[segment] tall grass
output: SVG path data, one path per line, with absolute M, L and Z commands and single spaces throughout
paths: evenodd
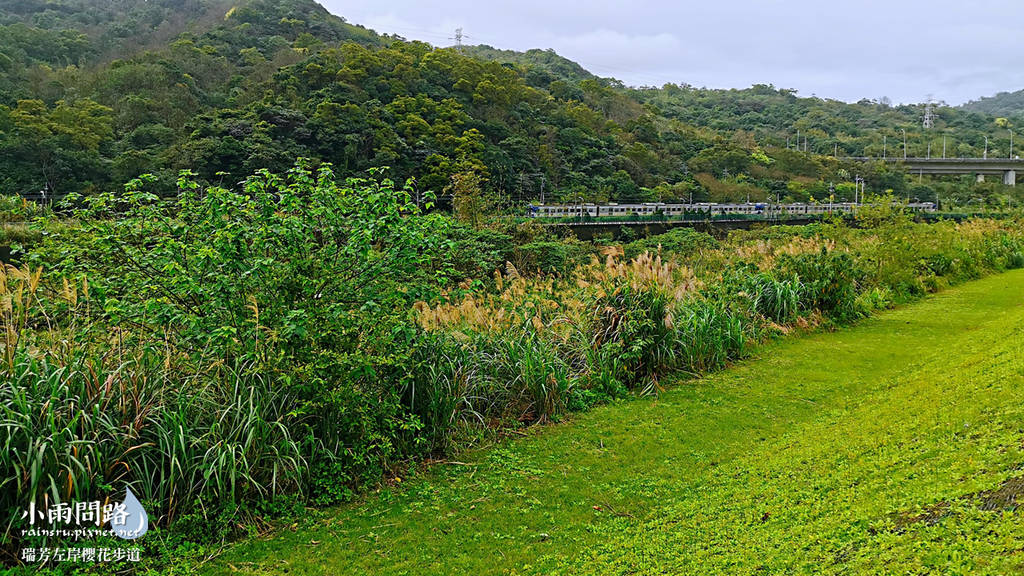
M 128 485 L 150 507 L 149 514 L 159 525 L 167 525 L 184 511 L 192 512 L 198 507 L 237 504 L 300 490 L 307 463 L 292 430 L 296 422 L 286 413 L 290 408 L 288 398 L 245 370 L 227 369 L 203 385 L 170 380 L 159 358 L 139 357 L 121 363 L 109 356 L 78 354 L 60 361 L 22 351 L 16 355 L 13 370 L 4 370 L 5 383 L 0 388 L 0 432 L 4 448 L 0 456 L 0 468 L 5 472 L 0 487 L 0 508 L 11 513 L 4 532 L 9 534 L 19 511 L 32 502 L 43 508 L 56 503 L 109 498 L 114 487 Z
M 431 437 L 442 438 L 461 421 L 490 422 L 503 418 L 533 421 L 549 421 L 561 412 L 627 392 L 652 390 L 659 377 L 677 371 L 698 375 L 718 369 L 743 355 L 764 328 L 852 321 L 864 314 L 983 273 L 1019 265 L 1021 231 L 1010 223 L 978 222 L 921 225 L 898 219 L 863 231 L 832 225 L 737 233 L 721 247 L 708 243 L 702 250 L 680 251 L 678 257 L 664 259 L 658 253 L 644 252 L 628 259 L 621 246 L 606 247 L 603 261 L 596 259 L 567 275 L 524 275 L 512 264 L 495 276 L 494 289 L 478 291 L 456 301 L 415 304 L 415 316 L 422 330 L 434 341 L 440 363 L 414 380 L 419 398 L 428 398 L 445 416 L 426 420 L 438 424 Z
M 778 279 L 768 273 L 759 273 L 750 278 L 750 288 L 752 295 L 752 307 L 759 313 L 776 322 L 787 322 L 793 318 L 798 311 L 800 302 L 802 285 L 798 278 L 786 279 Z
M 695 292 L 701 284 L 688 267 L 645 252 L 635 259 L 621 260 L 622 250 L 610 250 L 603 262 L 596 259 L 567 278 L 544 276 L 525 278 L 510 263 L 505 274 L 496 276 L 497 292 L 466 298 L 459 302 L 432 307 L 423 301 L 414 307 L 420 326 L 437 340 L 443 371 L 432 365 L 430 376 L 413 379 L 421 397 L 430 397 L 431 406 L 443 406 L 447 424 L 456 420 L 448 415 L 455 406 L 473 406 L 472 413 L 481 421 L 504 418 L 544 422 L 569 409 L 623 394 L 629 389 L 647 390 L 661 376 L 675 369 L 702 374 L 742 355 L 750 328 L 744 319 L 700 298 Z M 463 397 L 445 402 L 424 393 L 423 389 L 456 389 L 450 383 L 460 381 Z M 437 334 L 449 334 L 453 337 L 443 340 Z
M 60 503 L 100 500 L 107 502 L 127 485 L 141 498 L 153 522 L 166 527 L 182 514 L 244 512 L 248 504 L 304 490 L 308 448 L 302 445 L 304 425 L 287 393 L 248 365 L 209 366 L 202 372 L 193 372 L 159 350 L 119 346 L 127 338 L 94 333 L 79 326 L 77 319 L 89 304 L 87 282 L 82 292 L 65 283 L 49 288 L 40 271 L 8 269 L 0 278 L 0 304 L 4 353 L 0 371 L 0 506 L 6 519 L 0 530 L 0 556 L 13 553 L 19 529 L 25 526 L 20 513 L 34 502 L 39 510 Z
M 676 349 L 679 355 L 678 368 L 693 374 L 702 374 L 722 368 L 730 361 L 743 356 L 746 351 L 752 324 L 742 316 L 728 313 L 706 303 L 696 303 L 685 310 L 685 315 L 677 320 L 676 337 Z
M 896 221 L 861 230 L 825 225 L 794 229 L 737 232 L 721 245 L 705 242 L 669 257 L 645 251 L 630 259 L 617 245 L 568 273 L 524 275 L 511 263 L 489 283 L 468 283 L 453 295 L 417 303 L 410 314 L 374 312 L 321 340 L 360 341 L 343 353 L 310 347 L 310 360 L 283 368 L 269 359 L 283 355 L 282 332 L 267 328 L 256 305 L 247 308 L 260 339 L 254 355 L 225 355 L 216 346 L 234 346 L 229 337 L 209 350 L 179 349 L 152 327 L 116 321 L 117 306 L 100 307 L 85 278 L 48 278 L 40 268 L 6 268 L 0 275 L 0 471 L 0 510 L 7 514 L 2 546 L 10 554 L 22 511 L 32 500 L 39 506 L 74 500 L 108 499 L 129 484 L 160 527 L 186 517 L 238 517 L 281 494 L 310 496 L 313 503 L 326 505 L 351 495 L 352 487 L 376 478 L 398 459 L 448 451 L 459 428 L 551 421 L 566 412 L 630 393 L 655 391 L 662 377 L 675 371 L 701 376 L 743 356 L 767 328 L 853 320 L 862 314 L 992 271 L 1024 265 L 1024 235 L 1014 221 L 921 225 Z

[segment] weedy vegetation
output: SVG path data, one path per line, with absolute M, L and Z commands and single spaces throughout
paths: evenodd
M 155 569 L 209 557 L 229 538 L 310 505 L 325 507 L 353 500 L 364 489 L 400 475 L 418 460 L 443 457 L 506 430 L 562 420 L 567 414 L 629 396 L 658 397 L 672 375 L 704 376 L 734 363 L 768 340 L 790 332 L 842 326 L 882 309 L 997 271 L 1020 267 L 1024 235 L 1013 219 L 917 224 L 898 209 L 873 217 L 856 230 L 837 223 L 752 230 L 717 239 L 692 229 L 623 243 L 592 244 L 553 235 L 533 224 L 465 226 L 414 202 L 412 192 L 382 177 L 338 181 L 327 163 L 313 167 L 301 161 L 288 174 L 256 173 L 238 191 L 200 184 L 186 171 L 169 198 L 153 193 L 151 176 L 130 181 L 123 192 L 71 200 L 71 215 L 38 214 L 30 226 L 41 238 L 19 265 L 6 267 L 0 286 L 4 340 L 0 415 L 5 452 L 1 453 L 4 562 L 17 565 L 16 549 L 46 542 L 19 537 L 24 506 L 109 498 L 129 485 L 142 500 L 155 524 L 142 566 Z
M 238 544 L 202 572 L 213 574 L 315 574 L 339 567 L 352 574 L 612 574 L 767 573 L 833 574 L 872 573 L 1012 574 L 1020 570 L 1022 529 L 1019 504 L 1024 495 L 1021 471 L 1022 330 L 1024 323 L 1022 273 L 1013 272 L 947 291 L 923 302 L 882 313 L 848 329 L 812 332 L 767 343 L 754 357 L 697 381 L 678 380 L 657 397 L 614 402 L 574 416 L 571 425 L 534 428 L 529 435 L 460 454 L 457 463 L 442 463 L 394 481 L 360 501 L 285 525 L 270 538 L 254 538 Z

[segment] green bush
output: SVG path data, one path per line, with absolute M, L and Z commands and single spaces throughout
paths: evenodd
M 591 245 L 587 245 L 577 242 L 536 241 L 517 247 L 514 251 L 511 261 L 520 272 L 527 273 L 533 273 L 567 275 L 578 265 L 586 261 L 597 250 Z
M 178 183 L 180 195 L 167 201 L 145 191 L 149 177 L 131 182 L 123 195 L 102 194 L 86 199 L 76 214 L 82 227 L 52 233 L 33 259 L 66 279 L 88 279 L 91 294 L 77 319 L 98 334 L 119 333 L 121 350 L 145 351 L 152 346 L 168 357 L 160 378 L 147 376 L 146 365 L 125 366 L 126 376 L 145 384 L 162 403 L 148 420 L 146 414 L 117 422 L 137 422 L 137 434 L 157 436 L 153 447 L 168 456 L 135 463 L 130 470 L 160 483 L 161 488 L 139 487 L 139 495 L 163 504 L 181 501 L 182 495 L 209 494 L 214 501 L 257 501 L 279 492 L 300 493 L 323 505 L 347 498 L 354 487 L 379 479 L 390 462 L 421 454 L 430 447 L 421 432 L 423 424 L 403 400 L 401 391 L 420 338 L 408 315 L 409 279 L 430 265 L 443 242 L 446 219 L 418 216 L 407 191 L 395 189 L 390 181 L 349 180 L 338 184 L 326 163 L 313 174 L 301 163 L 283 178 L 264 171 L 246 182 L 243 192 L 201 187 L 186 172 Z M 88 432 L 98 445 L 116 447 L 123 436 L 114 425 Z M 87 441 L 83 430 L 53 428 L 69 442 Z M 94 479 L 118 486 L 137 479 L 132 475 Z M 55 467 L 76 468 L 63 454 L 54 454 Z M 74 341 L 81 346 L 100 345 L 77 333 Z M 218 423 L 214 434 L 202 427 L 211 417 Z M 238 374 L 220 375 L 223 366 L 236 366 Z M 90 399 L 76 398 L 67 402 L 87 406 Z M 79 478 L 73 484 L 88 489 L 92 484 Z M 170 510 L 157 523 L 174 520 Z
M 801 307 L 805 310 L 817 310 L 839 321 L 852 321 L 861 315 L 856 304 L 859 280 L 865 276 L 864 272 L 858 268 L 851 255 L 844 252 L 829 251 L 823 247 L 819 253 L 801 254 L 796 256 L 784 255 L 780 260 L 778 267 L 785 274 L 799 279 L 803 287 L 800 291 L 801 295 Z
M 637 287 L 626 281 L 618 284 L 617 289 L 596 302 L 594 308 L 600 312 L 596 317 L 591 328 L 591 341 L 596 345 L 601 346 L 618 342 L 618 373 L 614 377 L 631 387 L 649 375 L 662 373 L 671 366 L 674 360 L 673 350 L 674 340 L 673 324 L 670 315 L 670 297 L 656 287 Z
M 461 276 L 458 280 L 468 277 L 486 277 L 492 275 L 495 270 L 503 270 L 507 262 L 513 259 L 515 245 L 512 237 L 507 234 L 489 229 L 475 230 L 468 226 L 458 225 L 452 227 L 449 237 L 451 241 L 447 263 Z
M 936 253 L 929 257 L 925 261 L 925 270 L 939 276 L 944 276 L 948 275 L 954 271 L 955 263 L 953 259 L 947 253 Z
M 306 362 L 319 357 L 322 350 L 343 349 L 351 342 L 350 329 L 368 303 L 380 309 L 401 304 L 402 291 L 395 289 L 436 253 L 445 221 L 434 217 L 408 218 L 404 214 L 417 212 L 407 190 L 396 190 L 392 183 L 352 179 L 339 184 L 326 163 L 312 174 L 302 161 L 284 177 L 264 171 L 246 181 L 243 194 L 217 187 L 201 188 L 186 171 L 178 183 L 180 195 L 167 202 L 144 190 L 148 178 L 129 182 L 123 195 L 103 194 L 85 199 L 85 208 L 76 212 L 82 224 L 80 232 L 51 236 L 50 263 L 69 278 L 88 274 L 99 299 L 97 313 L 114 324 L 128 323 L 146 326 L 159 333 L 172 326 L 168 336 L 184 346 L 217 350 L 225 357 L 253 357 L 268 362 L 275 353 L 291 362 Z
M 534 330 L 526 329 L 519 338 L 504 340 L 505 349 L 500 357 L 502 361 L 498 377 L 509 378 L 513 389 L 525 391 L 528 401 L 520 418 L 526 417 L 532 421 L 547 422 L 565 411 L 574 384 L 570 367 L 555 347 L 539 338 Z
M 858 303 L 861 308 L 867 311 L 882 310 L 890 308 L 895 304 L 891 290 L 886 287 L 875 287 L 861 295 L 858 299 Z
M 691 228 L 676 228 L 664 234 L 653 236 L 629 243 L 624 246 L 625 257 L 630 259 L 635 258 L 644 252 L 657 253 L 664 255 L 674 255 L 685 256 L 703 249 L 717 249 L 720 245 L 713 237 L 706 233 L 697 231 Z
M 30 221 L 38 217 L 50 215 L 52 212 L 48 206 L 34 202 L 28 201 L 22 197 L 17 195 L 0 195 L 0 223 L 21 223 Z
M 744 317 L 722 309 L 710 303 L 702 302 L 695 302 L 677 310 L 674 325 L 675 348 L 679 357 L 678 368 L 692 374 L 702 374 L 722 368 L 729 362 L 743 357 L 746 351 L 750 329 L 750 325 Z
M 657 288 L 637 289 L 626 283 L 612 294 L 597 302 L 595 308 L 602 311 L 591 329 L 592 343 L 609 349 L 600 358 L 615 358 L 598 365 L 603 369 L 613 368 L 601 381 L 620 383 L 631 387 L 674 370 L 698 374 L 719 368 L 730 360 L 740 357 L 744 353 L 747 337 L 744 318 L 723 311 L 711 303 L 696 301 L 683 303 L 674 301 Z
M 10 224 L 6 225 L 0 225 L 0 246 L 7 246 L 20 245 L 23 247 L 31 247 L 37 244 L 42 240 L 43 236 L 42 232 L 37 229 L 33 229 L 29 224 Z

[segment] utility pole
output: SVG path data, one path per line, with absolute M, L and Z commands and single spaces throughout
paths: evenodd
M 865 194 L 865 179 L 861 178 L 858 173 L 855 177 L 855 194 L 854 205 L 863 203 Z
M 903 136 L 904 160 L 908 159 L 907 158 L 907 139 L 906 130 L 901 128 L 903 132 Z
M 540 194 L 540 204 L 543 205 L 546 199 L 544 189 L 546 182 L 546 176 L 542 173 L 531 173 L 531 193 L 534 180 L 533 177 L 539 177 L 541 181 Z M 524 185 L 526 175 L 525 170 L 520 173 L 520 197 L 525 198 Z
M 883 135 L 883 160 L 885 160 L 887 156 L 886 156 L 887 136 Z
M 984 136 L 985 140 L 985 149 L 983 159 L 987 159 L 988 144 L 988 140 L 987 136 L 988 135 Z M 1011 152 L 1012 154 L 1012 149 Z
M 1009 157 L 1012 161 L 1013 157 L 1013 133 L 1012 129 L 1008 129 L 1010 133 L 1010 150 Z

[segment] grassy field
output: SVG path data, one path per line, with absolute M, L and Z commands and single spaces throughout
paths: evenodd
M 595 409 L 563 424 L 531 429 L 529 437 L 458 456 L 459 463 L 436 464 L 415 478 L 405 478 L 351 506 L 310 514 L 307 520 L 240 543 L 201 570 L 211 573 L 344 574 L 567 574 L 840 573 L 985 574 L 1024 571 L 1024 526 L 1015 500 L 1024 488 L 1024 356 L 1024 270 L 985 279 L 865 321 L 851 329 L 790 338 L 759 349 L 757 356 L 705 380 L 677 382 L 657 398 L 637 399 Z

